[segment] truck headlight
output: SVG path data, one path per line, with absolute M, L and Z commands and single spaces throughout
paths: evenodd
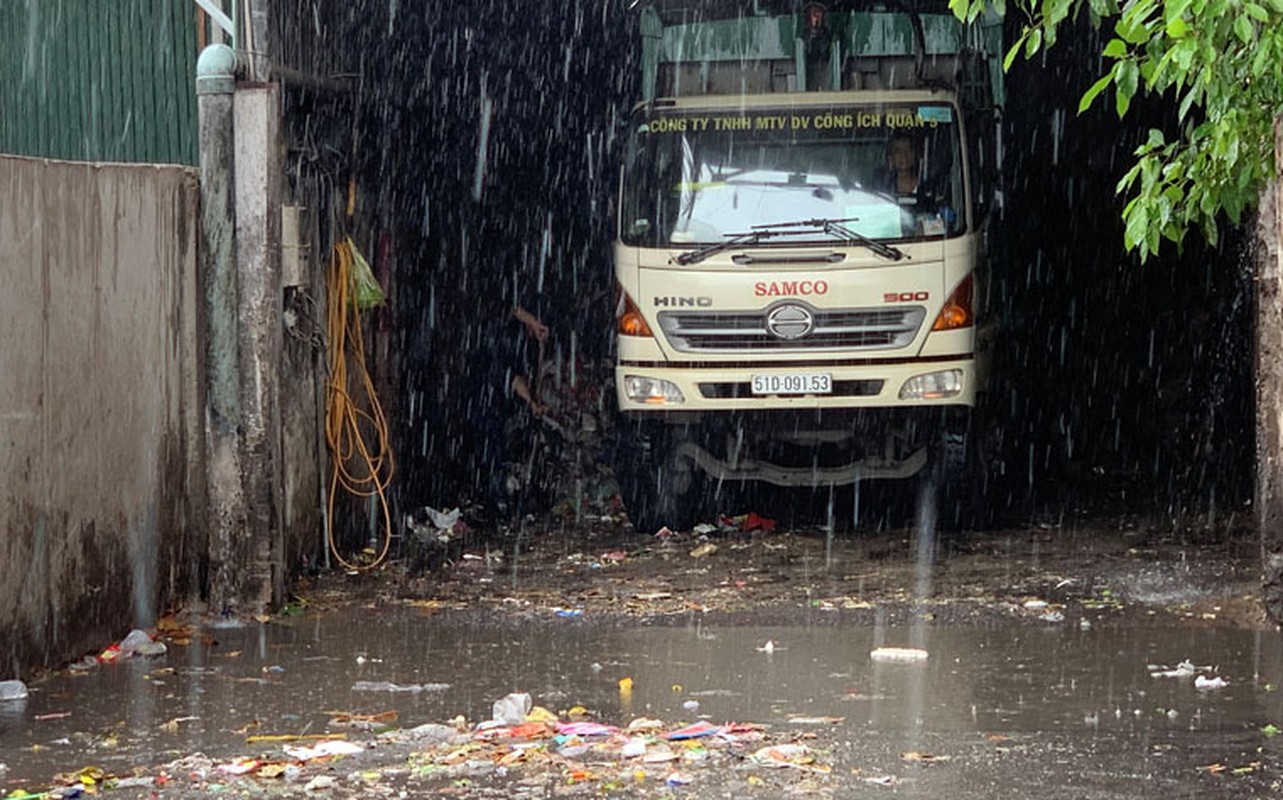
M 915 376 L 905 381 L 899 393 L 899 400 L 915 400 L 938 399 L 953 397 L 961 393 L 963 386 L 963 374 L 961 369 L 949 369 Z
M 626 375 L 624 379 L 625 396 L 631 401 L 652 404 L 684 403 L 685 398 L 679 387 L 675 384 L 666 380 L 642 376 Z

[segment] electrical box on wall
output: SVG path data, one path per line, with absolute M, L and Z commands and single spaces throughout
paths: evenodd
M 307 267 L 310 245 L 304 242 L 303 233 L 306 226 L 306 208 L 298 205 L 284 205 L 281 211 L 281 274 L 283 287 L 300 287 L 307 283 Z

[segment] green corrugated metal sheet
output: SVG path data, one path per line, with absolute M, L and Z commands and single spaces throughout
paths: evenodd
M 664 27 L 661 59 L 668 62 L 735 61 L 746 59 L 777 59 L 794 57 L 799 39 L 801 18 L 792 14 L 772 17 L 744 17 Z M 915 49 L 913 30 L 908 17 L 901 13 L 862 12 L 858 13 L 830 13 L 827 18 L 828 26 L 843 45 L 843 51 L 858 56 L 911 55 Z M 949 13 L 921 15 L 926 54 L 950 54 L 958 52 L 963 41 L 964 25 Z
M 197 53 L 195 5 L 189 0 L 0 0 L 0 153 L 75 160 L 197 164 L 197 115 L 194 82 Z

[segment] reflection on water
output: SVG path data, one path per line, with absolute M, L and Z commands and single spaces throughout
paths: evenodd
M 1278 637 L 1237 630 L 1052 626 L 1044 628 L 964 628 L 890 624 L 884 613 L 873 626 L 845 627 L 818 611 L 819 624 L 792 627 L 708 626 L 694 615 L 681 627 L 596 627 L 590 619 L 537 618 L 526 626 L 482 627 L 450 615 L 422 615 L 411 607 L 353 608 L 251 628 L 217 631 L 217 645 L 172 648 L 167 656 L 104 667 L 82 676 L 60 676 L 36 685 L 26 706 L 0 706 L 0 759 L 11 767 L 0 786 L 46 781 L 52 774 L 93 763 L 119 773 L 198 750 L 214 756 L 257 752 L 244 735 L 322 733 L 334 711 L 373 714 L 395 709 L 402 727 L 464 715 L 472 722 L 488 717 L 493 700 L 520 690 L 554 711 L 583 704 L 614 723 L 639 714 L 674 721 L 701 715 L 715 721 L 759 722 L 779 727 L 815 725 L 815 718 L 840 717 L 822 736 L 841 743 L 832 751 L 834 769 L 900 769 L 900 753 L 917 752 L 952 756 L 954 767 L 923 773 L 914 785 L 925 791 L 937 782 L 1004 768 L 995 754 L 1052 749 L 1063 768 L 1075 753 L 1091 755 L 1077 767 L 1097 776 L 1125 776 L 1158 757 L 1177 774 L 1268 744 L 1256 733 L 1267 723 L 1283 724 L 1276 686 L 1283 684 Z M 1229 687 L 1200 693 L 1189 680 L 1151 678 L 1146 665 L 1183 661 L 1218 666 Z M 922 646 L 931 656 L 919 664 L 872 663 L 868 653 L 879 645 Z M 352 690 L 357 681 L 449 685 L 445 690 L 385 693 Z M 618 679 L 633 678 L 630 708 L 622 708 Z

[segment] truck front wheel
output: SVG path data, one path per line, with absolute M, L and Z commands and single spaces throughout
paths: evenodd
M 988 527 L 996 517 L 988 502 L 989 464 L 989 433 L 983 409 L 975 408 L 946 414 L 940 427 L 933 454 L 933 463 L 929 467 L 939 488 L 937 522 L 946 529 L 958 530 Z
M 625 508 L 637 532 L 650 534 L 666 526 L 674 530 L 688 530 L 695 520 L 701 495 L 702 475 L 689 459 L 677 458 L 676 451 L 683 438 L 681 429 L 657 423 L 630 421 L 625 423 L 621 432 L 616 464 L 616 472 Z

